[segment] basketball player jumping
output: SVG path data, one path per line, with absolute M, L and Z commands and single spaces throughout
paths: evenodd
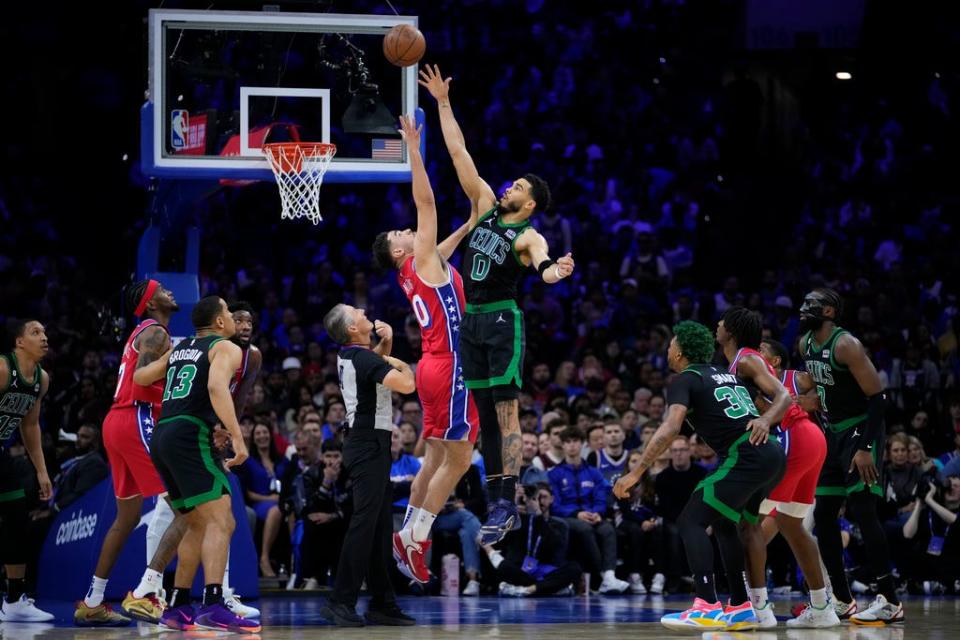
M 464 306 L 463 282 L 459 273 L 447 260 L 475 221 L 476 215 L 438 245 L 437 240 L 437 213 L 433 192 L 419 150 L 421 129 L 408 117 L 401 119 L 401 132 L 409 153 L 412 171 L 412 191 L 417 210 L 417 230 L 395 230 L 378 234 L 374 244 L 374 258 L 380 268 L 394 267 L 399 269 L 398 282 L 408 298 L 421 328 L 423 355 L 416 369 L 416 383 L 423 409 L 423 438 L 426 448 L 424 461 L 412 484 L 410 498 L 402 529 L 393 535 L 393 551 L 401 571 L 423 584 L 430 580 L 425 555 L 431 543 L 428 539 L 434 521 L 470 464 L 478 429 L 477 409 L 464 383 L 459 348 Z
M 5 596 L 0 604 L 0 622 L 44 622 L 52 620 L 54 616 L 37 608 L 25 593 L 27 510 L 27 502 L 23 477 L 7 450 L 8 441 L 19 429 L 24 447 L 36 473 L 40 500 L 49 500 L 52 494 L 52 486 L 46 468 L 42 450 L 39 417 L 41 402 L 49 387 L 49 375 L 41 368 L 40 361 L 49 350 L 44 326 L 34 319 L 17 323 L 13 330 L 14 346 L 10 352 L 0 354 L 0 537 L 7 583 Z
M 498 201 L 489 185 L 479 175 L 453 113 L 449 96 L 450 78 L 443 79 L 437 66 L 425 65 L 420 71 L 420 83 L 436 98 L 444 140 L 455 167 L 459 181 L 478 218 L 470 232 L 464 264 L 469 273 L 464 283 L 467 305 L 461 328 L 461 349 L 466 387 L 473 391 L 479 412 L 482 447 L 491 503 L 487 521 L 483 524 L 481 544 L 493 544 L 502 539 L 509 530 L 519 527 L 520 520 L 514 500 L 515 487 L 522 463 L 518 403 L 525 343 L 523 316 L 516 302 L 519 284 L 529 266 L 535 267 L 546 284 L 553 284 L 573 274 L 574 262 L 570 253 L 553 262 L 546 240 L 529 224 L 532 214 L 549 208 L 550 194 L 547 182 L 532 173 L 515 180 Z
M 819 548 L 830 579 L 838 615 L 860 625 L 879 626 L 904 621 L 904 614 L 890 570 L 890 555 L 886 537 L 877 512 L 878 499 L 882 499 L 882 482 L 877 462 L 884 449 L 884 421 L 885 401 L 883 383 L 860 341 L 836 324 L 843 308 L 842 297 L 830 288 L 818 288 L 807 294 L 800 310 L 801 328 L 807 332 L 801 337 L 800 352 L 820 398 L 820 410 L 826 422 L 827 453 L 816 492 L 817 502 L 814 512 Z M 859 613 L 844 571 L 838 518 L 845 501 L 847 517 L 859 525 L 870 565 L 877 578 L 879 594 L 867 609 Z
M 840 621 L 828 600 L 816 542 L 803 525 L 803 519 L 813 506 L 816 484 L 826 453 L 826 444 L 821 430 L 798 405 L 790 403 L 780 423 L 779 438 L 787 455 L 786 471 L 783 478 L 760 507 L 760 513 L 765 516 L 775 513 L 773 518 L 765 518 L 777 526 L 745 523 L 743 535 L 747 549 L 746 564 L 751 600 L 761 628 L 772 628 L 778 624 L 766 590 L 766 547 L 769 540 L 764 534 L 781 530 L 805 575 L 810 591 L 812 604 L 797 618 L 788 621 L 787 626 L 795 628 L 837 626 Z M 796 394 L 795 376 L 790 374 L 790 388 L 785 388 L 777 371 L 761 352 L 762 320 L 758 313 L 737 306 L 727 309 L 718 325 L 716 339 L 729 363 L 729 371 L 756 386 L 759 393 L 754 394 L 758 409 L 765 410 L 774 402 Z
M 128 537 L 140 521 L 143 499 L 165 493 L 165 488 L 151 461 L 149 447 L 160 411 L 166 360 L 171 344 L 167 328 L 171 315 L 179 309 L 173 294 L 155 279 L 136 283 L 127 290 L 127 309 L 133 309 L 136 317 L 145 317 L 130 334 L 123 351 L 114 402 L 103 423 L 103 440 L 110 463 L 117 506 L 117 515 L 103 542 L 89 590 L 84 599 L 77 603 L 73 621 L 79 626 L 120 626 L 129 624 L 130 619 L 114 611 L 103 599 L 110 573 Z M 147 534 L 147 554 L 150 558 L 172 518 L 154 517 L 149 524 Z M 158 517 L 165 505 L 158 501 Z M 159 603 L 144 603 L 154 609 Z

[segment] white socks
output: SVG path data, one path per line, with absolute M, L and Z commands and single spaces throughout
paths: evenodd
M 230 589 L 229 582 L 230 562 L 229 558 L 230 554 L 230 549 L 228 544 L 228 548 L 226 561 L 222 583 L 222 589 L 225 595 L 226 600 L 226 595 Z
M 99 606 L 103 601 L 105 589 L 107 585 L 108 579 L 104 579 L 94 576 L 87 594 L 83 601 L 87 607 L 93 608 Z
M 162 496 L 157 498 L 157 503 L 153 513 L 153 516 L 148 524 L 146 532 L 146 562 L 148 566 L 151 563 L 160 543 L 162 537 L 173 520 L 175 515 L 166 500 Z
M 155 594 L 159 594 L 162 588 L 163 574 L 152 569 L 148 568 L 144 573 L 138 586 L 134 589 L 133 594 L 135 598 L 141 598 L 151 593 Z
M 406 530 L 412 528 L 415 522 L 417 513 L 419 511 L 419 507 L 415 507 L 411 504 L 408 504 L 401 528 L 401 530 Z
M 811 589 L 810 592 L 811 605 L 818 609 L 822 609 L 826 607 L 828 602 L 826 588 L 822 588 L 820 589 Z
M 607 570 L 602 572 L 602 580 L 605 582 L 611 582 L 617 579 L 613 570 Z
M 415 542 L 421 542 L 425 541 L 429 538 L 430 532 L 437 515 L 429 512 L 422 508 L 420 508 L 417 513 L 415 519 L 412 529 L 412 537 Z
M 494 569 L 497 569 L 504 560 L 505 559 L 501 552 L 495 549 L 488 553 L 488 558 L 490 562 Z
M 766 587 L 761 588 L 752 588 L 748 589 L 752 605 L 757 609 L 761 609 L 765 607 L 768 601 L 768 592 Z

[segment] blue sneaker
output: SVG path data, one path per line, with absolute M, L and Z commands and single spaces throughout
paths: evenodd
M 197 614 L 195 624 L 199 627 L 239 633 L 257 633 L 261 631 L 261 624 L 257 621 L 243 618 L 235 614 L 223 603 L 218 603 L 202 607 Z
M 693 606 L 689 609 L 678 613 L 668 614 L 661 617 L 661 624 L 670 630 L 681 630 L 700 629 L 704 631 L 717 631 L 726 629 L 723 606 L 718 602 L 710 604 L 699 598 L 695 598 Z
M 491 507 L 486 521 L 481 528 L 480 545 L 492 545 L 502 540 L 509 531 L 519 529 L 521 524 L 520 516 L 516 505 L 510 500 L 499 498 Z

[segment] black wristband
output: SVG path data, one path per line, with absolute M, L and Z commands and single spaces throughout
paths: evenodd
M 556 264 L 554 260 L 548 259 L 540 263 L 537 267 L 538 271 L 542 278 L 545 271 L 555 264 Z

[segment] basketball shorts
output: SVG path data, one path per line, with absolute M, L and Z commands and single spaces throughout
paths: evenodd
M 171 507 L 184 514 L 198 505 L 218 499 L 231 493 L 230 484 L 221 461 L 213 456 L 214 447 L 211 426 L 194 416 L 181 415 L 164 418 L 160 421 L 152 443 L 152 455 L 154 463 L 168 491 Z
M 25 456 L 15 458 L 9 455 L 9 452 L 0 445 L 0 503 L 23 499 L 27 496 L 25 490 L 30 478 L 30 474 L 35 473 L 32 466 L 28 460 L 24 465 Z
M 115 496 L 119 499 L 127 499 L 135 496 L 150 497 L 161 494 L 165 491 L 164 485 L 153 464 L 150 454 L 151 439 L 156 425 L 156 419 L 152 404 L 139 402 L 135 406 L 111 409 L 103 421 L 102 437 L 111 469 Z
M 808 418 L 794 422 L 790 428 L 780 433 L 779 440 L 786 454 L 786 470 L 783 478 L 761 505 L 759 513 L 767 515 L 775 511 L 797 518 L 803 518 L 813 506 L 817 484 L 826 455 L 827 446 L 822 430 Z
M 477 408 L 473 398 L 465 384 L 459 355 L 455 353 L 425 354 L 418 364 L 416 371 L 416 383 L 423 410 L 423 439 L 476 442 L 479 422 Z
M 462 323 L 460 342 L 460 351 L 466 386 L 470 389 L 483 389 L 499 387 L 511 387 L 514 391 L 514 397 L 521 386 L 522 371 L 525 348 L 525 332 L 522 312 L 513 299 L 478 305 L 467 304 Z
M 859 440 L 865 426 L 865 420 L 835 432 L 828 424 L 825 433 L 827 448 L 827 454 L 820 476 L 816 492 L 816 496 L 847 496 L 861 491 L 868 490 L 878 496 L 883 496 L 882 464 L 879 457 L 884 451 L 885 434 L 881 433 L 871 444 L 871 453 L 879 475 L 878 482 L 867 488 L 855 467 L 851 470 L 853 458 L 858 449 Z
M 783 450 L 774 440 L 756 447 L 748 441 L 750 432 L 745 432 L 737 441 L 733 443 L 722 458 L 721 464 L 697 485 L 695 491 L 703 491 L 703 501 L 733 523 L 739 523 L 741 518 L 753 523 L 759 522 L 760 505 L 785 474 L 786 458 Z

